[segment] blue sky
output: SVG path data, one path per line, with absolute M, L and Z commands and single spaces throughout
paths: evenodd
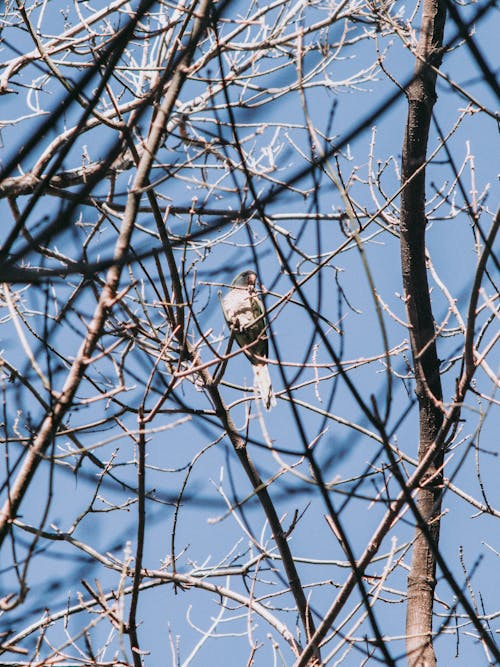
M 258 217 L 201 233 L 215 218 L 181 213 L 165 216 L 180 270 L 185 272 L 185 296 L 192 304 L 188 333 L 191 344 L 199 344 L 203 362 L 216 361 L 214 349 L 224 353 L 228 335 L 216 296 L 241 268 L 256 267 L 265 288 L 271 323 L 271 371 L 279 405 L 261 421 L 253 400 L 251 369 L 242 353 L 229 360 L 220 389 L 236 424 L 253 442 L 249 449 L 263 479 L 272 479 L 269 490 L 285 526 L 299 518 L 289 542 L 314 610 L 321 618 L 349 571 L 342 549 L 324 520 L 325 507 L 302 457 L 304 443 L 312 446 L 326 481 L 334 482 L 330 494 L 357 557 L 363 552 L 385 509 L 369 499 L 384 491 L 387 458 L 296 293 L 285 299 L 295 280 L 302 281 L 309 305 L 342 331 L 342 335 L 322 321 L 329 343 L 346 364 L 349 376 L 368 405 L 372 393 L 384 407 L 387 389 L 383 342 L 366 267 L 386 308 L 384 318 L 394 372 L 390 424 L 394 441 L 409 458 L 416 458 L 418 435 L 413 385 L 407 375 L 409 361 L 397 233 L 399 197 L 360 234 L 366 264 L 342 224 L 331 216 L 345 209 L 339 191 L 320 170 L 289 187 L 280 187 L 307 165 L 311 149 L 306 123 L 308 119 L 328 151 L 396 88 L 375 64 L 377 44 L 387 72 L 401 84 L 410 78 L 414 60 L 397 37 L 361 21 L 349 25 L 348 43 L 306 87 L 307 120 L 299 91 L 294 50 L 289 44 L 244 70 L 247 80 L 227 86 L 249 164 L 256 173 L 252 182 L 275 228 L 273 233 Z M 175 500 L 189 471 L 176 529 L 177 572 L 188 573 L 222 564 L 240 565 L 257 552 L 256 538 L 272 552 L 255 581 L 255 595 L 273 595 L 286 588 L 269 529 L 258 503 L 247 498 L 251 488 L 217 420 L 199 412 L 212 408 L 205 392 L 187 378 L 176 389 L 194 415 L 178 413 L 171 399 L 149 424 L 146 488 L 162 502 L 148 502 L 144 568 L 170 568 Z M 129 489 L 105 475 L 92 512 L 75 528 L 74 539 L 123 562 L 136 548 L 136 445 L 127 430 L 137 430 L 136 408 L 150 382 L 149 410 L 172 378 L 167 364 L 154 364 L 169 330 L 154 285 L 159 290 L 158 269 L 149 253 L 142 265 L 134 259 L 123 271 L 121 285 L 130 289 L 108 323 L 107 345 L 115 343 L 134 314 L 146 331 L 97 362 L 76 395 L 82 404 L 68 415 L 68 426 L 80 426 L 79 442 L 93 451 Z M 174 114 L 185 113 L 184 140 L 177 124 L 169 134 L 151 176 L 162 207 L 200 205 L 232 212 L 251 199 L 242 170 L 228 168 L 229 161 L 240 163 L 221 91 L 197 101 L 207 90 L 206 79 L 217 77 L 219 64 L 215 58 L 185 84 Z M 436 274 L 430 277 L 435 319 L 445 327 L 437 345 L 444 369 L 445 401 L 452 398 L 463 338 L 439 282 L 445 285 L 464 319 L 477 257 L 472 227 L 442 149 L 428 168 L 428 249 Z M 498 203 L 496 130 L 494 98 L 464 47 L 445 56 L 442 71 L 476 98 L 487 111 L 464 113 L 468 102 L 445 82 L 439 82 L 435 115 L 445 136 L 456 126 L 448 143 L 468 192 L 476 189 L 485 233 Z M 338 165 L 363 223 L 398 191 L 400 158 L 406 111 L 403 97 L 343 149 Z M 204 590 L 176 590 L 169 584 L 141 593 L 138 615 L 141 648 L 150 652 L 144 664 L 176 664 L 171 654 L 178 650 L 183 665 L 221 608 L 217 596 Z M 28 572 L 31 593 L 17 609 L 0 617 L 0 625 L 17 630 L 40 617 L 47 605 L 52 612 L 77 602 L 83 578 L 108 590 L 131 584 L 102 564 L 96 566 L 74 543 L 40 541 Z M 60 323 L 49 325 L 52 353 L 43 352 L 45 307 L 54 318 L 71 296 L 80 280 L 73 274 L 45 290 L 35 287 L 19 292 L 19 308 L 27 314 L 21 328 L 45 373 L 50 365 L 55 390 L 60 390 L 97 302 L 99 281 L 80 290 L 73 308 Z M 449 453 L 446 475 L 466 494 L 498 507 L 498 417 L 491 380 L 480 370 L 476 387 L 484 396 L 470 396 L 463 413 L 465 421 Z M 440 548 L 459 583 L 465 586 L 464 567 L 468 568 L 474 593 L 488 614 L 495 610 L 495 521 L 448 490 L 444 497 Z M 49 488 L 54 492 L 44 529 L 67 531 L 92 500 L 100 471 L 86 458 L 76 476 L 69 466 L 41 465 L 22 506 L 22 521 L 35 526 L 40 522 Z M 388 535 L 379 553 L 391 555 L 369 567 L 374 578 L 393 565 L 375 612 L 394 658 L 404 665 L 404 595 L 413 522 L 407 513 Z M 67 230 L 51 243 L 73 261 L 109 259 L 114 246 L 121 212 L 109 210 L 94 238 L 88 234 L 101 212 L 89 204 L 72 209 Z M 246 664 L 250 653 L 247 613 L 233 606 L 189 664 Z M 9 438 L 41 420 L 44 411 L 21 383 L 4 381 Z M 118 133 L 98 123 L 78 138 L 63 165 L 68 170 L 104 158 Z M 339 617 L 358 639 L 349 652 L 341 643 L 329 664 L 363 665 L 364 635 L 373 633 L 357 608 L 357 592 Z M 254 619 L 255 665 L 294 664 L 289 647 L 261 618 Z M 483 649 L 467 631 L 461 633 L 458 655 L 452 634 L 441 635 L 435 645 L 442 664 L 486 664 Z M 48 398 L 30 367 L 9 313 L 4 311 L 0 332 L 2 354 Z M 14 93 L 4 96 L 0 120 L 7 121 L 29 112 L 27 86 L 39 74 L 31 65 L 11 79 Z M 31 13 L 46 40 L 77 21 L 75 10 L 54 2 Z M 39 116 L 2 128 L 3 166 L 38 126 Z M 152 214 L 146 210 L 138 216 L 132 243 L 138 253 L 161 247 Z M 40 199 L 27 221 L 34 234 L 69 204 L 48 194 Z M 82 111 L 75 104 L 21 165 L 27 173 L 49 144 L 74 124 Z M 320 64 L 321 40 L 340 41 L 344 22 L 303 39 L 316 47 L 303 60 L 303 77 Z M 243 39 L 258 39 L 263 25 L 255 21 L 224 56 L 225 71 L 254 52 L 242 48 Z M 314 2 L 290 19 L 290 31 L 326 18 L 334 7 Z M 476 39 L 494 67 L 496 33 L 492 14 L 477 25 Z M 294 634 L 297 629 L 292 597 L 286 593 L 265 601 Z M 38 91 L 40 113 L 53 113 L 65 91 L 52 77 Z M 12 57 L 11 43 L 23 53 L 33 48 L 24 31 L 5 25 L 2 62 Z M 447 584 L 439 578 L 435 613 L 447 614 L 455 602 Z M 131 183 L 128 170 L 115 181 L 112 204 L 124 206 Z M 1 589 L 10 592 L 16 585 L 10 557 L 2 554 Z M 241 2 L 227 6 L 221 40 L 247 8 Z M 493 340 L 487 363 L 497 373 L 499 358 L 493 325 L 485 329 L 484 345 Z M 90 631 L 94 646 L 102 646 L 110 638 L 111 625 L 104 620 Z M 219 577 L 215 581 L 246 596 L 252 580 Z M 394 5 L 390 12 L 403 35 L 413 8 Z M 70 64 L 83 57 L 68 50 L 57 65 L 76 79 L 82 73 Z M 2 240 L 13 222 L 7 199 L 1 199 Z M 483 297 L 479 326 L 494 318 L 494 302 Z M 59 259 L 30 253 L 30 264 L 60 267 Z M 301 429 L 284 390 L 283 376 L 292 383 Z M 31 537 L 17 528 L 18 558 L 25 556 Z M 115 390 L 122 377 L 125 389 L 109 399 L 95 401 L 96 391 Z M 148 107 L 134 139 L 139 147 L 152 115 Z M 111 83 L 124 105 L 134 96 L 115 79 Z M 122 648 L 120 634 L 115 631 L 103 660 Z M 62 434 L 51 453 L 59 457 L 71 441 Z M 184 248 L 181 237 L 190 231 L 201 232 L 197 241 Z M 107 178 L 94 189 L 103 200 L 111 190 Z M 50 629 L 52 641 L 65 641 L 61 624 Z M 78 614 L 69 625 L 74 632 L 90 619 Z M 429 153 L 440 143 L 436 127 L 431 128 Z M 23 450 L 13 443 L 9 451 L 13 461 Z M 379 190 L 374 173 L 385 162 Z M 325 646 L 324 656 L 334 650 L 338 637 Z M 213 149 L 198 153 L 199 145 L 212 141 Z M 290 65 L 261 77 L 262 69 Z M 242 508 L 230 514 L 227 507 L 238 500 Z M 139 40 L 126 56 L 141 54 Z M 126 348 L 126 363 L 120 372 L 119 358 Z M 361 4 L 354 13 L 359 21 L 365 9 Z M 486 279 L 484 296 L 495 290 Z M 284 268 L 277 246 L 289 262 Z M 18 198 L 21 211 L 29 199 Z M 33 651 L 33 636 L 24 644 Z

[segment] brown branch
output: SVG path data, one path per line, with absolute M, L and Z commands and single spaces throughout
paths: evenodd
M 195 365 L 201 367 L 199 373 L 214 404 L 215 410 L 232 444 L 242 466 L 257 496 L 266 515 L 275 542 L 281 557 L 286 574 L 288 583 L 296 604 L 307 637 L 309 638 L 315 626 L 313 620 L 286 536 L 266 485 L 260 477 L 248 453 L 245 441 L 239 434 L 230 414 L 222 399 L 218 387 L 214 382 L 208 370 L 204 368 L 199 358 L 193 356 L 192 360 Z M 315 648 L 313 653 L 317 653 Z
M 107 177 L 132 168 L 136 162 L 129 156 L 119 158 L 110 166 L 103 170 L 106 163 L 103 161 L 96 161 L 91 164 L 79 168 L 63 171 L 53 175 L 44 186 L 47 188 L 67 188 L 84 183 L 88 177 L 98 174 L 103 179 Z M 0 198 L 11 197 L 16 197 L 22 195 L 32 194 L 42 181 L 43 176 L 38 176 L 31 172 L 21 176 L 9 177 L 0 182 Z
M 444 0 L 424 0 L 420 38 L 413 80 L 407 88 L 408 112 L 402 158 L 402 182 L 404 186 L 401 196 L 401 262 L 419 411 L 420 428 L 418 456 L 420 462 L 432 448 L 443 422 L 442 393 L 433 316 L 427 276 L 425 245 L 426 218 L 425 211 L 425 169 L 419 169 L 425 164 L 432 109 L 436 100 L 436 72 L 431 66 L 437 68 L 441 65 L 446 8 Z M 433 481 L 418 488 L 417 506 L 421 516 L 428 526 L 428 537 L 417 525 L 410 573 L 408 579 L 408 598 L 406 632 L 406 644 L 409 666 L 416 667 L 425 665 L 432 667 L 436 662 L 432 641 L 432 619 L 436 566 L 435 554 L 439 539 L 443 455 L 442 448 L 435 450 L 433 460 L 426 472 L 426 477 Z
M 62 391 L 55 402 L 52 411 L 45 417 L 40 430 L 26 456 L 20 471 L 9 491 L 8 497 L 0 513 L 0 548 L 9 530 L 11 522 L 15 517 L 32 479 L 44 454 L 52 441 L 65 415 L 72 405 L 73 400 L 93 353 L 102 334 L 104 325 L 113 305 L 118 288 L 123 265 L 129 251 L 131 238 L 143 190 L 156 154 L 162 140 L 167 123 L 183 84 L 187 76 L 187 69 L 194 53 L 195 48 L 204 30 L 205 20 L 196 20 L 189 42 L 180 58 L 167 92 L 152 122 L 148 138 L 138 166 L 133 185 L 127 199 L 127 204 L 114 253 L 114 262 L 108 271 L 105 284 L 85 338 L 71 367 Z M 200 15 L 204 17 L 208 13 L 209 1 L 204 0 L 200 6 Z
M 445 418 L 436 438 L 418 462 L 418 466 L 396 498 L 391 504 L 369 541 L 365 550 L 357 562 L 357 573 L 353 570 L 325 615 L 317 630 L 304 649 L 294 667 L 306 667 L 315 647 L 319 646 L 349 598 L 357 583 L 357 576 L 363 576 L 367 568 L 378 552 L 384 539 L 393 526 L 404 506 L 408 501 L 409 495 L 417 489 L 421 491 L 425 479 L 429 478 L 429 470 L 435 467 L 435 459 L 442 450 L 447 437 L 457 419 L 460 412 L 461 404 L 455 401 Z M 487 642 L 492 654 L 500 658 L 500 653 L 496 647 L 494 641 L 481 625 L 480 621 L 460 589 L 459 585 L 455 583 L 453 588 L 483 640 Z M 453 583 L 452 573 L 447 572 L 449 582 Z M 427 530 L 433 530 L 431 525 Z M 418 655 L 421 655 L 419 646 Z
M 138 502 L 137 539 L 133 583 L 128 623 L 128 631 L 130 638 L 131 650 L 135 667 L 142 667 L 142 663 L 137 631 L 137 619 L 136 619 L 140 588 L 144 546 L 146 514 L 145 499 L 145 472 L 146 468 L 145 464 L 146 454 L 145 456 L 146 440 L 144 426 L 143 414 L 141 409 L 139 416 L 139 427 L 140 431 L 137 445 L 138 449 L 137 475 L 138 493 Z
M 486 267 L 487 262 L 493 251 L 493 245 L 500 226 L 500 207 L 497 211 L 491 230 L 485 242 L 485 247 L 480 257 L 471 291 L 471 297 L 469 302 L 464 350 L 464 356 L 465 368 L 459 384 L 459 392 L 464 395 L 468 388 L 476 367 L 474 353 L 474 339 L 475 325 L 477 314 L 477 306 L 479 295 L 479 291 Z

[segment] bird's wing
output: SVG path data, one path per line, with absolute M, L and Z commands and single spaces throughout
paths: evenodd
M 263 303 L 256 295 L 253 295 L 251 301 L 254 324 L 250 327 L 252 331 L 253 340 L 259 339 L 257 344 L 252 348 L 252 352 L 258 356 L 267 358 L 268 354 L 268 339 L 265 331 L 267 327 L 267 320 Z

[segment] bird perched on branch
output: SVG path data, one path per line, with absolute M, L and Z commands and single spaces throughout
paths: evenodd
M 268 356 L 267 319 L 263 303 L 258 297 L 255 289 L 257 277 L 255 271 L 247 270 L 236 276 L 232 283 L 231 288 L 221 300 L 221 305 L 225 319 L 234 337 L 252 365 L 254 377 L 254 389 L 263 402 L 266 410 L 270 410 L 276 403 L 266 360 Z

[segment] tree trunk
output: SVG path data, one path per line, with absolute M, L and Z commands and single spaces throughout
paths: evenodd
M 401 196 L 401 248 L 402 270 L 419 409 L 420 426 L 418 456 L 420 461 L 434 440 L 442 422 L 442 392 L 435 338 L 435 331 L 426 271 L 425 242 L 426 219 L 425 212 L 425 164 L 432 109 L 436 99 L 435 85 L 436 75 L 429 66 L 439 67 L 442 59 L 442 47 L 446 10 L 443 0 L 425 0 L 414 77 L 407 89 L 408 113 L 402 155 L 402 183 L 406 184 Z M 434 553 L 438 545 L 441 483 L 443 455 L 441 451 L 435 459 L 419 489 L 417 497 L 417 507 L 428 529 L 426 536 L 417 522 L 411 569 L 408 581 L 408 599 L 406 629 L 406 646 L 409 667 L 433 667 L 436 663 L 432 639 L 432 616 L 436 565 Z

